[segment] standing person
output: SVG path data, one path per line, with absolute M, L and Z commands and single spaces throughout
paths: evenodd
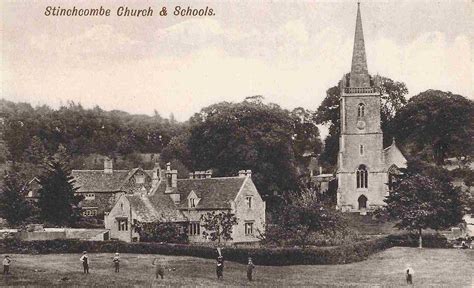
M 11 260 L 7 254 L 4 258 L 3 263 L 3 274 L 6 275 L 10 274 L 9 269 L 10 271 L 10 266 Z
M 119 253 L 115 253 L 115 255 L 113 259 L 113 261 L 115 269 L 115 273 L 119 273 L 120 267 L 120 260 Z
M 407 284 L 413 284 L 413 279 L 411 278 L 413 278 L 412 274 L 410 270 L 410 269 L 409 267 L 406 271 L 407 275 L 406 273 L 406 278 Z
M 86 274 L 89 274 L 89 265 L 90 263 L 89 258 L 87 254 L 87 251 L 84 251 L 82 257 L 80 259 L 81 263 L 82 261 L 84 272 L 82 273 Z
M 252 258 L 250 257 L 248 258 L 247 273 L 247 277 L 249 281 L 252 281 L 252 276 L 253 270 L 255 267 L 255 266 L 252 261 Z
M 222 255 L 219 255 L 217 259 L 216 266 L 216 271 L 217 277 L 219 280 L 223 278 L 224 260 Z
M 154 258 L 152 265 L 155 266 L 155 277 L 156 279 L 160 276 L 161 279 L 164 279 L 164 267 L 162 263 L 158 258 Z

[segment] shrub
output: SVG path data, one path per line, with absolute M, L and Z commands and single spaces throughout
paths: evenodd
M 419 234 L 412 232 L 413 233 L 407 232 L 409 233 L 405 233 L 397 235 L 390 235 L 387 237 L 394 246 L 409 247 L 418 247 L 418 242 Z M 446 237 L 438 233 L 423 233 L 422 238 L 423 236 L 423 246 L 427 248 L 447 248 L 451 247 Z
M 135 228 L 138 232 L 140 236 L 140 240 L 144 242 L 154 242 L 177 243 L 188 243 L 188 238 L 185 225 L 179 223 L 165 222 L 138 222 L 135 224 Z

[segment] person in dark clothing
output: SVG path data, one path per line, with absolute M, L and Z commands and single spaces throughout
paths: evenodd
M 10 266 L 11 260 L 8 255 L 6 255 L 3 261 L 3 273 L 4 275 L 8 275 L 10 274 L 9 269 L 10 271 Z
M 255 267 L 255 266 L 252 261 L 252 258 L 250 257 L 248 258 L 247 273 L 247 277 L 249 281 L 252 281 L 252 276 L 253 270 Z
M 407 284 L 413 284 L 412 279 L 412 274 L 410 273 L 410 269 L 407 269 L 406 272 L 407 273 L 406 278 Z
M 119 273 L 120 267 L 120 260 L 119 253 L 115 253 L 115 255 L 113 259 L 113 261 L 115 269 L 115 273 Z
M 157 258 L 155 258 L 152 263 L 153 267 L 154 265 L 156 269 L 155 272 L 155 278 L 161 277 L 159 278 L 164 279 L 164 271 L 165 269 L 163 263 Z
M 224 260 L 222 255 L 218 256 L 216 264 L 216 271 L 217 277 L 219 280 L 223 278 Z
M 84 251 L 82 257 L 80 259 L 81 263 L 82 261 L 84 272 L 82 273 L 86 274 L 89 274 L 89 265 L 90 263 L 89 258 L 86 251 Z

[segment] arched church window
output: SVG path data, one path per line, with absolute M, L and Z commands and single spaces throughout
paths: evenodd
M 364 145 L 360 145 L 359 151 L 360 149 L 359 153 L 360 151 L 360 155 L 364 155 Z
M 367 169 L 365 165 L 360 165 L 356 173 L 356 176 L 357 188 L 368 188 L 368 173 Z
M 365 111 L 365 105 L 363 103 L 359 103 L 358 108 L 358 117 L 364 117 Z
M 388 183 L 389 191 L 393 191 L 394 187 L 394 184 L 396 180 L 397 175 L 399 175 L 399 173 L 398 168 L 394 165 L 393 165 L 389 168 L 388 173 Z

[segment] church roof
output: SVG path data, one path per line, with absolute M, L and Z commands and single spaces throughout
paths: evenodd
M 364 38 L 363 33 L 362 22 L 360 8 L 360 2 L 358 5 L 356 23 L 354 41 L 352 61 L 351 71 L 350 76 L 350 87 L 369 87 L 370 85 L 367 63 L 366 55 Z
M 394 165 L 398 168 L 406 168 L 407 166 L 407 161 L 403 154 L 397 146 L 395 142 L 395 140 L 393 140 L 391 145 L 388 147 L 384 149 L 384 153 L 385 165 L 386 169 L 388 169 L 393 165 Z

